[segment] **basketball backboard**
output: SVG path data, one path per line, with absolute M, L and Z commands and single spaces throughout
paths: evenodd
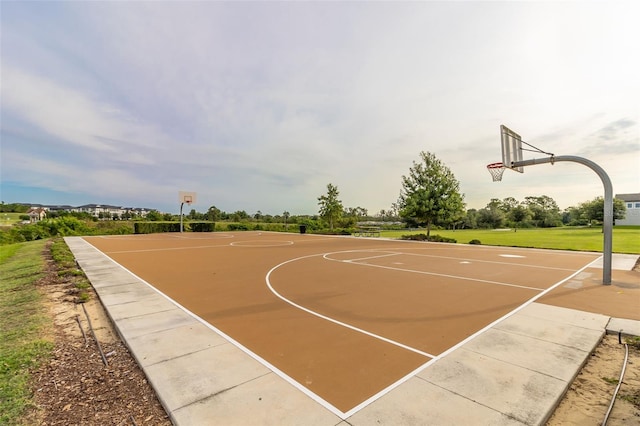
M 196 193 L 194 192 L 183 191 L 179 191 L 179 202 L 182 204 L 191 204 L 196 202 Z
M 515 167 L 512 165 L 517 162 L 521 162 L 523 159 L 522 144 L 521 136 L 501 124 L 501 127 L 502 161 L 505 167 L 523 173 L 525 168 L 521 166 Z

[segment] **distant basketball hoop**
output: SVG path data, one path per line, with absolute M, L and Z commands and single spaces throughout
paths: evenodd
M 182 204 L 189 204 L 189 205 L 196 202 L 196 192 L 179 191 L 179 202 Z
M 180 232 L 183 232 L 183 212 L 182 212 L 184 204 L 190 205 L 196 202 L 196 192 L 179 191 L 180 213 Z

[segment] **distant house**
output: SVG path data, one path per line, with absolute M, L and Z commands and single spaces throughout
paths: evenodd
M 103 219 L 122 218 L 124 215 L 129 217 L 136 216 L 145 217 L 149 211 L 149 209 L 141 208 L 123 207 L 119 206 L 92 204 L 88 204 L 68 209 L 73 212 L 83 213 L 87 213 L 97 218 Z
M 147 208 L 114 206 L 112 205 L 88 204 L 76 207 L 68 205 L 53 205 L 31 204 L 24 204 L 30 207 L 28 213 L 32 222 L 44 219 L 47 215 L 46 212 L 58 213 L 65 212 L 86 213 L 99 219 L 109 220 L 114 218 L 123 219 L 127 219 L 133 217 L 145 217 L 152 210 Z M 33 211 L 37 213 L 32 216 L 29 214 Z
M 614 197 L 623 201 L 626 207 L 626 215 L 624 219 L 615 219 L 615 225 L 640 225 L 640 193 L 633 193 L 631 194 L 616 194 Z
M 33 207 L 28 210 L 26 214 L 29 216 L 31 224 L 42 220 L 46 218 L 46 211 L 44 208 L 40 207 Z
M 121 207 L 114 206 L 108 205 L 89 204 L 80 206 L 73 209 L 74 212 L 87 213 L 97 218 L 104 219 L 110 219 L 114 217 L 119 217 L 126 211 Z

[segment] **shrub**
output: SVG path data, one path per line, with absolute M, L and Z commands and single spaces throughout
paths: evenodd
M 414 234 L 410 235 L 404 235 L 399 238 L 405 240 L 423 241 L 436 242 L 453 243 L 457 243 L 457 240 L 451 238 L 443 237 L 439 235 L 432 235 L 428 236 L 425 234 Z
M 476 239 L 471 239 L 473 240 L 469 241 L 469 244 L 480 245 L 482 244 L 480 240 Z
M 166 232 L 180 232 L 180 223 L 176 222 L 134 222 L 134 233 L 137 234 L 161 233 Z
M 315 232 L 314 233 L 325 235 L 352 235 L 355 231 L 355 229 L 351 228 L 335 228 L 333 231 L 326 229 Z M 307 232 L 309 232 L 309 228 L 307 228 Z
M 248 224 L 244 223 L 230 223 L 229 225 L 228 223 L 227 229 L 230 231 L 245 231 L 249 230 L 249 228 Z
M 215 228 L 215 223 L 213 222 L 193 222 L 189 223 L 191 231 L 194 232 L 213 232 Z
M 92 231 L 92 235 L 119 235 L 132 234 L 134 231 L 134 227 L 132 221 L 118 220 L 114 220 L 110 221 L 100 221 L 93 223 L 89 226 Z

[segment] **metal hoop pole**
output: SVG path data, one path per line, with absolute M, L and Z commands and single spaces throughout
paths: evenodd
M 603 250 L 603 285 L 611 285 L 612 253 L 613 206 L 613 190 L 611 181 L 606 172 L 598 165 L 592 161 L 578 156 L 558 156 L 549 158 L 524 160 L 525 161 L 512 162 L 511 167 L 522 167 L 532 165 L 557 162 L 562 161 L 576 162 L 585 165 L 597 173 L 603 184 L 604 188 L 603 235 L 604 233 Z
M 180 208 L 180 231 L 182 234 L 183 230 L 183 212 L 182 214 L 184 202 L 182 202 Z

